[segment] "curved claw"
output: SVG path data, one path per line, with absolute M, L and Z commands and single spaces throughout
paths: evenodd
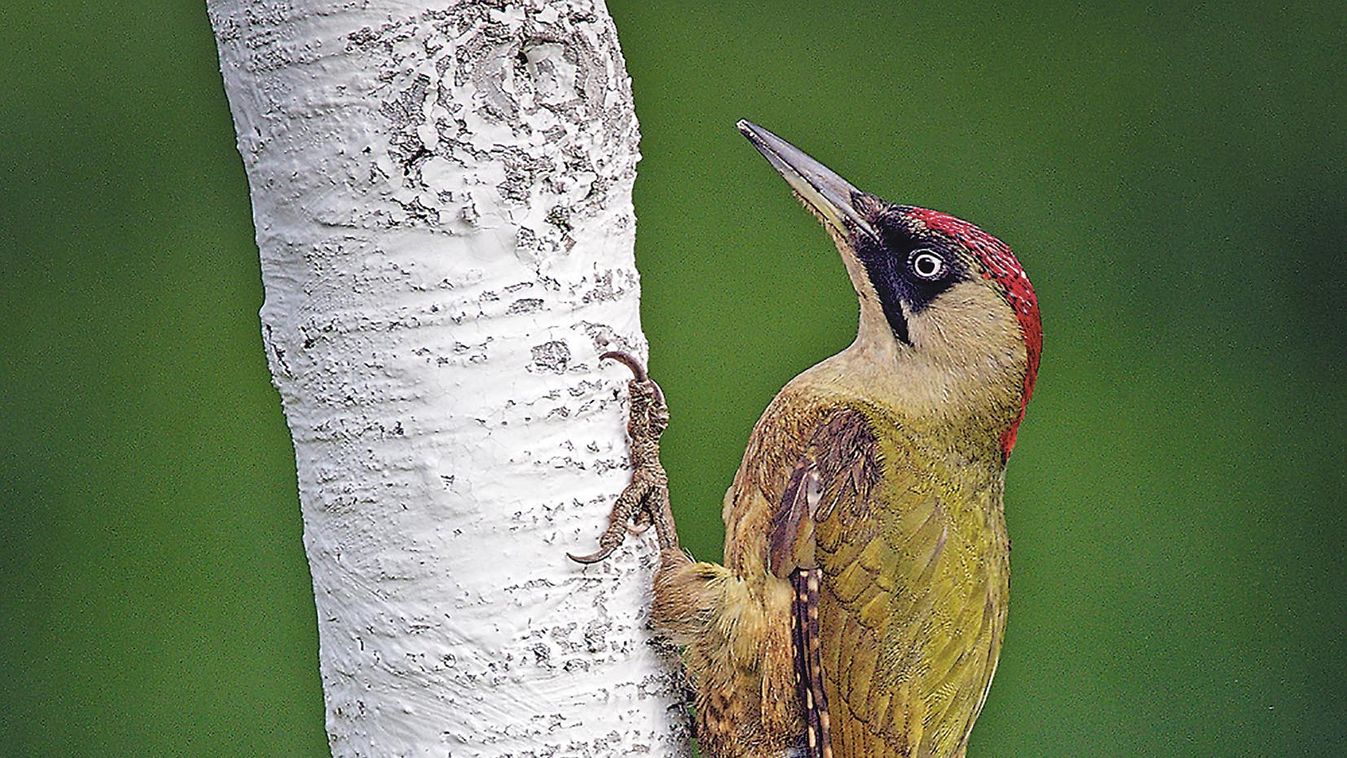
M 599 356 L 601 360 L 613 360 L 623 364 L 631 370 L 636 382 L 644 382 L 649 380 L 647 371 L 638 359 L 634 356 L 623 351 L 608 351 L 603 353 Z
M 580 564 L 588 565 L 600 562 L 604 560 L 614 552 L 615 547 L 607 548 L 601 547 L 599 550 L 588 555 L 578 556 L 571 553 L 567 553 L 568 558 Z
M 648 373 L 637 357 L 623 351 L 606 351 L 599 356 L 601 360 L 613 360 L 621 363 L 629 368 L 634 376 L 633 382 L 644 383 L 649 382 L 652 386 L 660 404 L 665 404 L 665 396 L 658 384 L 649 378 Z
M 601 360 L 612 360 L 623 364 L 632 372 L 633 378 L 629 385 L 631 392 L 631 413 L 643 413 L 645 417 L 638 427 L 632 425 L 635 421 L 629 419 L 628 431 L 642 442 L 643 446 L 653 446 L 654 464 L 633 462 L 637 467 L 653 465 L 658 472 L 658 481 L 663 482 L 663 472 L 657 461 L 659 435 L 667 426 L 667 408 L 662 390 L 649 376 L 641 361 L 630 353 L 615 350 L 604 352 L 599 356 Z M 610 516 L 610 525 L 600 539 L 598 551 L 587 555 L 567 554 L 568 558 L 578 563 L 587 565 L 606 560 L 623 542 L 623 533 L 640 535 L 654 525 L 661 536 L 661 546 L 669 540 L 665 535 L 668 530 L 655 523 L 654 514 L 640 509 L 649 497 L 655 480 L 636 474 L 618 499 Z M 652 411 L 648 393 L 653 394 L 656 411 Z M 667 491 L 661 498 L 667 503 Z M 653 454 L 648 450 L 645 455 Z

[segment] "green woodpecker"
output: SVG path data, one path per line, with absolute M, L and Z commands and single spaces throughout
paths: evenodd
M 937 211 L 886 202 L 856 188 L 809 156 L 760 126 L 740 121 L 739 128 L 826 228 L 840 252 L 860 303 L 858 336 L 847 349 L 800 374 L 776 396 L 753 429 L 746 452 L 722 506 L 726 530 L 724 565 L 693 561 L 678 547 L 657 440 L 669 422 L 662 394 L 630 355 L 608 354 L 633 368 L 629 425 L 635 475 L 617 502 L 598 552 L 575 560 L 599 561 L 621 542 L 632 520 L 655 525 L 664 551 L 654 586 L 652 625 L 684 648 L 684 666 L 696 693 L 697 734 L 704 754 L 718 758 L 780 758 L 789 748 L 805 746 L 811 758 L 962 757 L 993 677 L 1006 623 L 1010 545 L 1003 516 L 1004 471 L 1037 374 L 1043 336 L 1035 294 L 1010 248 L 973 225 Z

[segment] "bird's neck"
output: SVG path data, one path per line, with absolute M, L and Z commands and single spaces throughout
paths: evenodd
M 999 367 L 985 361 L 976 364 L 986 371 L 970 370 L 970 365 L 952 366 L 913 347 L 900 344 L 887 332 L 866 332 L 864 321 L 859 337 L 849 348 L 803 373 L 796 381 L 827 394 L 856 398 L 872 406 L 899 425 L 926 438 L 959 459 L 984 462 L 998 471 L 1005 465 L 1001 445 L 1003 433 L 1013 424 L 1019 408 L 1018 383 L 1015 366 Z M 872 329 L 889 328 L 885 325 L 871 325 Z

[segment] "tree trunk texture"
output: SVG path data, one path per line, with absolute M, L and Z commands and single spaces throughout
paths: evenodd
M 214 0 L 207 2 L 250 189 L 266 296 L 260 319 L 269 365 L 294 440 L 305 543 L 315 590 L 328 738 L 335 755 L 576 756 L 687 755 L 687 723 L 672 658 L 651 641 L 646 625 L 647 594 L 658 551 L 650 536 L 632 540 L 606 563 L 584 569 L 568 561 L 566 550 L 589 551 L 629 473 L 624 426 L 625 368 L 599 365 L 597 353 L 614 348 L 643 353 L 631 197 L 639 141 L 629 83 L 611 19 L 601 0 L 528 0 L 523 2 Z

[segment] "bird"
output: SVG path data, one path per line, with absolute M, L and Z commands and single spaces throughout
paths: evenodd
M 603 354 L 630 367 L 628 425 L 634 474 L 614 506 L 597 552 L 572 559 L 589 564 L 605 558 L 633 531 L 656 527 L 661 553 L 653 584 L 651 627 L 682 648 L 682 664 L 694 695 L 697 742 L 711 758 L 780 758 L 793 750 L 813 758 L 962 758 L 991 685 L 1007 624 L 1010 544 L 1004 516 L 1005 470 L 1037 378 L 1043 339 L 1037 296 L 1010 247 L 977 226 L 943 212 L 888 202 L 860 189 L 766 128 L 741 120 L 737 128 L 780 175 L 835 242 L 860 304 L 857 335 L 848 348 L 797 375 L 772 400 L 752 430 L 742 461 L 722 504 L 726 535 L 723 562 L 695 561 L 678 542 L 658 446 L 670 419 L 663 393 L 634 356 L 617 351 Z

